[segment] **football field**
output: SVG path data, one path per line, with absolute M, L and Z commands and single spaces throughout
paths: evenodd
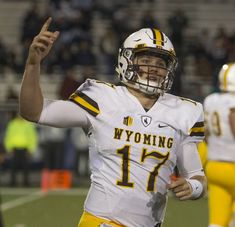
M 83 203 L 88 189 L 75 188 L 70 190 L 61 191 L 51 191 L 47 193 L 43 193 L 39 188 L 31 189 L 25 189 L 21 188 L 15 189 L 3 188 L 1 190 L 2 202 L 1 206 L 2 208 L 5 227 L 76 227 L 83 208 Z M 207 209 L 207 200 L 206 198 L 196 201 L 179 202 L 173 198 L 169 198 L 168 208 L 167 210 L 165 222 L 163 227 L 207 227 L 207 218 L 208 214 Z

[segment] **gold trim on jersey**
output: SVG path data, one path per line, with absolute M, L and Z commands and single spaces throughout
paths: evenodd
M 196 122 L 192 128 L 191 128 L 190 132 L 190 136 L 193 136 L 204 137 L 204 133 L 205 129 L 204 126 L 204 122 Z
M 98 80 L 94 81 L 97 83 L 106 85 L 114 89 L 117 87 L 113 84 L 106 82 Z
M 77 227 L 100 227 L 104 226 L 117 227 L 126 227 L 126 226 L 119 224 L 113 221 L 101 218 L 98 217 L 85 211 L 84 211 L 80 219 L 80 221 Z
M 74 92 L 69 98 L 69 100 L 73 102 L 78 105 L 93 116 L 95 116 L 96 117 L 100 112 L 98 104 L 92 99 L 85 94 L 81 92 Z

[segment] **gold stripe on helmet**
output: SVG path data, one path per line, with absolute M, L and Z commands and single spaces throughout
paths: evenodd
M 154 31 L 155 37 L 154 35 L 155 40 L 155 44 L 158 46 L 162 47 L 164 42 L 163 38 L 164 40 L 162 32 L 157 29 L 153 29 Z
M 228 73 L 232 65 L 233 64 L 227 64 L 227 68 L 226 68 L 224 73 L 223 82 L 224 90 L 227 90 L 227 79 Z

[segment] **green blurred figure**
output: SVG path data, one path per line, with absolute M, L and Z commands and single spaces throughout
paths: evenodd
M 20 117 L 17 113 L 13 119 L 8 122 L 5 134 L 4 141 L 4 145 L 7 152 L 11 157 L 11 179 L 10 186 L 16 186 L 16 176 L 17 172 L 22 171 L 23 175 L 23 182 L 24 186 L 29 187 L 29 178 L 30 162 L 32 154 L 36 149 L 38 144 L 38 136 L 36 128 L 32 123 L 27 121 Z

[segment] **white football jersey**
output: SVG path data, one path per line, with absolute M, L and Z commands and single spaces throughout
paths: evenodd
M 225 161 L 235 162 L 235 141 L 231 129 L 229 121 L 229 117 L 230 109 L 235 107 L 235 95 L 230 93 L 215 93 L 210 95 L 205 99 L 204 104 L 205 115 L 207 128 L 209 133 L 208 138 L 208 159 L 212 160 Z
M 73 94 L 72 94 L 63 111 L 74 108 L 83 109 L 86 117 L 86 124 L 82 125 L 85 132 L 87 133 L 89 141 L 89 152 L 92 184 L 85 203 L 85 210 L 90 213 L 99 217 L 110 219 L 129 227 L 152 227 L 163 221 L 164 213 L 167 200 L 167 186 L 170 182 L 170 176 L 173 172 L 176 164 L 185 162 L 180 154 L 183 144 L 202 141 L 204 134 L 204 126 L 203 109 L 201 104 L 193 101 L 168 94 L 161 96 L 151 109 L 147 111 L 143 108 L 138 99 L 131 94 L 125 86 L 117 86 L 99 81 L 89 79 Z M 46 113 L 43 113 L 39 123 L 46 123 Z M 79 118 L 78 114 L 74 113 L 74 118 Z M 196 169 L 195 173 L 202 170 Z M 60 104 L 65 106 L 65 102 Z

